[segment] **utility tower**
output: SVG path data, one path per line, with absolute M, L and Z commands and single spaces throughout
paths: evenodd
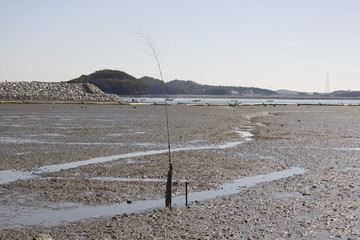
M 327 75 L 326 84 L 325 93 L 328 94 L 330 93 L 330 88 L 329 75 L 329 71 L 327 71 Z

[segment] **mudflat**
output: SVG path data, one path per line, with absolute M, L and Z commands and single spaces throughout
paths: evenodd
M 216 189 L 234 180 L 257 176 L 265 179 L 252 186 L 237 187 L 237 192 L 204 200 L 189 199 L 189 207 L 175 203 L 171 210 L 164 207 L 165 182 L 168 168 L 167 137 L 164 107 L 157 105 L 150 106 L 66 104 L 0 104 L 0 210 L 0 239 L 31 239 L 36 235 L 56 239 L 298 239 L 358 239 L 360 235 L 360 211 L 359 207 L 360 181 L 360 108 L 356 106 L 188 106 L 168 106 L 171 146 L 171 160 L 173 164 L 173 197 L 182 197 L 185 192 L 184 181 L 189 183 L 189 193 L 204 192 Z M 267 181 L 267 174 L 285 171 L 293 168 L 302 169 L 300 173 Z M 128 210 L 139 202 L 144 206 L 140 209 Z M 152 202 L 159 199 L 160 204 L 157 208 Z

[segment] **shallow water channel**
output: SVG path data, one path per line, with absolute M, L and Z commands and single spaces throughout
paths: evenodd
M 110 216 L 110 215 L 139 212 L 164 207 L 165 203 L 163 199 L 134 201 L 130 204 L 124 202 L 119 204 L 95 206 L 85 206 L 81 204 L 67 203 L 54 204 L 53 207 L 60 210 L 30 206 L 25 207 L 21 206 L 0 206 L 1 217 L 0 220 L 0 229 L 24 227 L 30 225 L 52 226 L 57 225 L 63 222 L 70 222 L 93 217 Z M 115 161 L 119 159 L 166 153 L 169 150 L 155 150 L 108 156 L 62 164 L 44 166 L 30 171 L 20 170 L 21 171 L 10 170 L 0 171 L 0 184 L 4 184 L 19 180 L 24 180 L 34 178 L 41 178 L 42 173 L 56 172 L 81 166 Z M 263 182 L 267 182 L 299 174 L 303 174 L 306 170 L 302 168 L 293 167 L 282 171 L 272 172 L 267 174 L 241 178 L 225 184 L 214 190 L 198 192 L 193 192 L 188 195 L 188 202 L 201 201 L 221 196 L 231 195 L 239 192 L 246 188 L 251 187 Z M 183 147 L 172 149 L 173 152 L 182 151 L 188 151 L 210 149 L 220 149 L 231 148 L 248 141 L 251 141 L 252 134 L 247 131 L 235 130 L 242 137 L 242 141 L 228 142 L 221 144 L 208 145 L 192 147 Z M 185 196 L 177 196 L 172 199 L 172 207 L 183 206 L 185 203 Z M 128 181 L 125 179 L 114 179 L 107 180 L 116 181 Z M 143 181 L 154 181 L 151 179 L 137 179 Z M 136 181 L 136 179 L 127 179 L 130 181 Z M 156 181 L 164 181 L 157 179 Z
M 6 215 L 1 218 L 0 223 L 0 229 L 23 227 L 29 225 L 55 226 L 64 222 L 70 222 L 93 217 L 109 216 L 117 214 L 134 213 L 164 207 L 165 203 L 163 198 L 156 200 L 151 200 L 135 201 L 130 204 L 126 202 L 111 205 L 101 206 L 76 206 L 72 208 L 64 210 L 34 209 L 32 208 L 24 209 L 20 212 L 14 212 L 10 209 L 6 207 L 0 207 L 2 213 Z M 229 195 L 237 193 L 249 187 L 252 187 L 259 183 L 272 181 L 304 173 L 306 169 L 295 167 L 281 171 L 273 172 L 267 174 L 248 177 L 238 179 L 220 186 L 218 189 L 206 191 L 189 193 L 188 198 L 189 202 L 202 201 L 217 197 Z M 173 207 L 182 206 L 185 204 L 185 195 L 173 197 L 172 202 Z
M 57 172 L 64 170 L 75 168 L 86 165 L 103 163 L 107 162 L 114 161 L 121 159 L 131 158 L 143 156 L 147 156 L 160 154 L 167 153 L 168 149 L 163 149 L 159 150 L 154 150 L 139 152 L 130 153 L 101 157 L 78 161 L 60 164 L 49 165 L 30 170 L 18 170 L 20 171 L 12 170 L 6 170 L 0 171 L 0 184 L 4 184 L 13 182 L 19 180 L 24 180 L 38 177 L 40 175 L 38 174 Z M 217 149 L 222 149 L 231 148 L 250 140 L 253 135 L 250 132 L 237 130 L 235 132 L 240 134 L 244 140 L 242 141 L 230 142 L 226 142 L 222 144 L 207 145 L 201 146 L 181 147 L 172 149 L 171 152 L 188 151 L 198 150 Z

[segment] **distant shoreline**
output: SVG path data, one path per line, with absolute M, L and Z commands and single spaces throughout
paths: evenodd
M 127 103 L 119 102 L 95 102 L 77 101 L 53 101 L 49 100 L 39 101 L 31 101 L 25 100 L 27 101 L 19 100 L 0 100 L 0 104 L 88 104 L 107 105 L 128 105 Z
M 250 106 L 274 106 L 272 107 L 279 106 L 360 106 L 360 104 L 356 104 L 342 103 L 341 102 L 337 103 L 315 103 L 317 102 L 311 103 L 293 103 L 289 102 L 281 103 L 272 102 L 256 103 L 237 102 L 231 103 L 209 103 L 199 102 L 179 103 L 168 101 L 167 105 L 175 106 L 179 105 L 186 106 L 214 106 L 212 107 L 219 106 L 239 107 Z M 120 102 L 105 102 L 97 101 L 99 102 L 89 101 L 90 102 L 84 101 L 24 101 L 18 100 L 14 101 L 8 100 L 0 100 L 0 105 L 9 104 L 54 104 L 72 105 L 70 104 L 79 105 L 79 104 L 86 105 L 130 105 L 135 107 L 145 105 L 156 105 L 160 106 L 165 105 L 165 103 L 149 102 L 128 102 L 124 101 Z M 331 99 L 308 99 L 306 100 L 333 100 Z M 290 98 L 283 98 L 284 100 Z M 334 100 L 340 100 L 339 98 Z
M 360 97 L 335 97 L 313 96 L 303 96 L 283 95 L 166 95 L 167 98 L 200 98 L 198 99 L 204 98 L 225 99 L 279 99 L 302 99 L 309 100 L 313 99 L 318 100 L 316 99 L 333 100 L 360 100 Z M 162 98 L 165 96 L 161 95 L 125 95 L 119 97 L 126 98 L 124 97 L 133 98 Z

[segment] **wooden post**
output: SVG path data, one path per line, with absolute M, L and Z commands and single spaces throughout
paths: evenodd
M 171 199 L 172 195 L 171 197 L 172 192 L 171 187 L 172 189 L 172 165 L 170 162 L 169 167 L 168 176 L 167 180 L 166 189 L 166 193 L 165 206 L 170 208 L 171 210 Z
M 185 185 L 185 206 L 188 207 L 188 183 L 186 180 Z

